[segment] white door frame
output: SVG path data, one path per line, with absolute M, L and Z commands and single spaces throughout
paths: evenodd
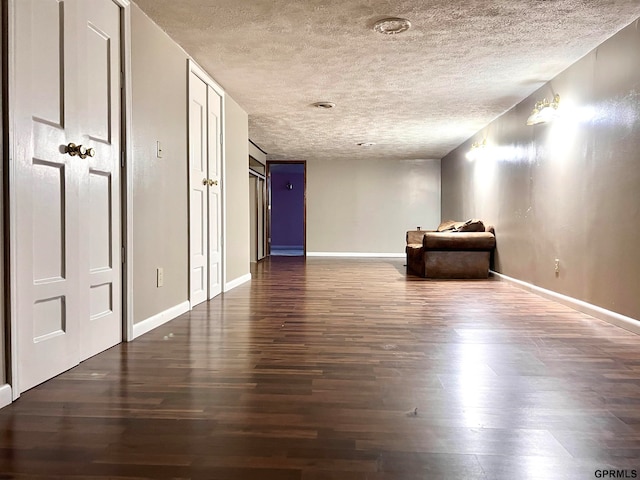
M 220 157 L 221 199 L 220 209 L 221 221 L 221 259 L 220 257 L 222 276 L 221 281 L 223 293 L 225 291 L 226 279 L 226 264 L 225 260 L 226 240 L 226 213 L 225 162 L 226 122 L 225 108 L 226 98 L 225 92 L 222 87 L 213 80 L 193 59 L 189 58 L 187 72 L 187 89 L 189 84 L 189 78 L 192 73 L 215 91 L 221 97 L 221 153 Z M 191 298 L 191 244 L 189 240 L 189 250 L 188 254 L 189 264 L 188 268 L 189 274 L 189 295 Z M 188 182 L 188 192 L 191 192 L 190 175 L 187 175 Z M 190 152 L 187 152 L 187 159 L 190 159 Z M 189 213 L 192 207 L 189 203 Z M 189 226 L 189 239 L 190 237 L 190 224 Z M 190 304 L 190 309 L 194 307 Z M 187 99 L 189 94 L 187 90 Z M 209 283 L 207 279 L 207 288 Z
M 16 206 L 16 164 L 14 160 L 20 151 L 14 125 L 15 113 L 13 102 L 9 101 L 8 119 L 9 159 L 8 171 L 9 185 L 9 249 L 11 253 L 8 264 L 10 285 L 9 296 L 9 320 L 10 332 L 8 346 L 10 361 L 10 375 L 7 380 L 11 387 L 11 398 L 15 401 L 20 395 L 18 367 L 19 358 L 17 332 L 18 328 L 17 309 L 17 258 L 13 254 L 17 246 L 17 218 L 18 214 Z M 123 152 L 123 162 L 127 168 L 122 170 L 121 183 L 122 204 L 120 213 L 122 230 L 126 236 L 124 247 L 132 244 L 131 212 L 132 186 L 130 180 L 131 164 L 125 160 L 131 157 L 131 21 L 130 0 L 110 0 L 121 8 L 121 62 L 124 73 L 122 99 L 122 137 L 121 148 Z M 128 341 L 133 339 L 133 307 L 131 295 L 132 265 L 129 258 L 124 257 L 122 291 L 123 338 Z M 15 78 L 14 73 L 16 69 L 15 47 L 18 33 L 15 23 L 15 4 L 21 0 L 9 0 L 7 24 L 9 32 L 8 37 L 8 99 L 15 98 Z

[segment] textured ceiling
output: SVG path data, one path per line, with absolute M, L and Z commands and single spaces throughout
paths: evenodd
M 640 17 L 640 0 L 238 0 L 134 0 L 137 5 L 189 53 L 249 114 L 249 137 L 269 154 L 269 159 L 326 159 L 345 160 L 357 158 L 439 159 L 626 25 Z M 390 15 L 410 19 L 413 28 L 401 35 L 384 36 L 371 29 L 375 22 Z M 323 110 L 310 106 L 317 101 L 336 102 L 335 109 Z M 357 142 L 376 142 L 372 147 L 358 147 Z

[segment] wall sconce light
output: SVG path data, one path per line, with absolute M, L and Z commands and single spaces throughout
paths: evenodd
M 525 124 L 530 126 L 548 122 L 554 119 L 557 115 L 557 111 L 559 106 L 560 98 L 559 94 L 555 94 L 553 101 L 549 102 L 546 98 L 536 103 Z
M 467 160 L 474 160 L 478 159 L 482 156 L 483 148 L 484 150 L 487 146 L 486 138 L 479 142 L 475 142 L 471 145 L 471 149 L 469 151 L 466 155 Z
M 293 184 L 291 182 L 287 182 L 286 187 L 287 190 L 293 190 Z

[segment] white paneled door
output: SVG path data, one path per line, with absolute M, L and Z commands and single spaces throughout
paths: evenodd
M 120 342 L 122 338 L 120 218 L 121 84 L 120 7 L 111 0 L 20 0 L 15 2 L 15 67 L 14 142 L 15 174 L 12 189 L 16 229 L 15 298 L 17 323 L 18 387 L 22 392 L 72 367 L 81 361 Z
M 221 95 L 210 86 L 204 77 L 203 71 L 196 73 L 191 65 L 189 80 L 189 170 L 190 194 L 190 304 L 194 306 L 219 294 L 222 290 L 221 219 L 221 134 L 222 102 Z
M 207 127 L 209 143 L 208 156 L 208 198 L 209 202 L 208 215 L 209 243 L 208 247 L 209 269 L 209 285 L 208 298 L 210 299 L 222 292 L 222 275 L 221 268 L 222 264 L 221 229 L 221 190 L 220 186 L 221 178 L 221 135 L 222 101 L 221 96 L 209 85 L 207 89 L 208 121 Z

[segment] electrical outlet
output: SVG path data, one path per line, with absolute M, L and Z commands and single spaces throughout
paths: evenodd
M 560 270 L 560 260 L 556 258 L 555 261 L 554 265 L 554 269 L 556 274 L 559 274 Z
M 157 287 L 162 287 L 164 282 L 164 275 L 163 268 L 157 268 Z

